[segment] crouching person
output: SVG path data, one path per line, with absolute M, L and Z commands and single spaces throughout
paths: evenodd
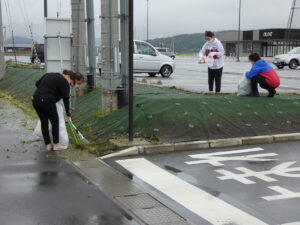
M 261 88 L 268 90 L 269 94 L 268 97 L 272 97 L 276 94 L 276 90 L 274 90 L 280 86 L 280 79 L 277 73 L 270 64 L 260 58 L 260 55 L 257 53 L 253 53 L 249 55 L 249 60 L 253 65 L 250 71 L 246 73 L 246 77 L 251 80 L 251 82 L 252 92 L 250 96 L 254 97 L 258 97 L 260 96 L 258 90 L 258 84 L 259 84 Z

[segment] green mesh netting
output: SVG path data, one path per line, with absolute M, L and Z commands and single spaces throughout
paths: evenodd
M 264 97 L 258 98 L 239 97 L 232 95 L 205 95 L 189 93 L 173 89 L 165 88 L 151 87 L 143 85 L 135 85 L 135 97 L 134 126 L 136 136 L 150 137 L 154 137 L 161 141 L 167 141 L 172 142 L 219 138 L 223 138 L 295 132 L 300 132 L 300 95 L 287 95 L 277 96 L 273 99 Z M 124 108 L 104 117 L 100 115 L 101 103 L 101 90 L 98 88 L 76 100 L 76 109 L 73 120 L 80 131 L 92 141 L 97 142 L 98 139 L 109 138 L 117 136 L 126 135 L 128 126 L 127 107 Z M 0 88 L 28 101 L 34 89 L 34 82 L 42 75 L 42 71 L 13 69 L 9 69 L 6 77 L 4 81 L 0 82 Z

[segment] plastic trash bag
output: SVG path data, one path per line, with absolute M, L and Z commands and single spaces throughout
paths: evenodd
M 252 91 L 251 84 L 251 80 L 249 79 L 244 75 L 239 81 L 238 86 L 238 94 L 236 95 L 241 96 L 245 96 L 250 95 Z
M 59 118 L 59 143 L 65 147 L 67 150 L 69 143 L 69 139 L 66 127 L 65 119 L 64 114 L 64 105 L 63 100 L 60 100 L 60 101 L 56 103 L 56 106 Z M 37 124 L 33 133 L 35 135 L 41 138 L 43 138 L 41 128 L 41 122 L 42 121 L 38 120 Z M 49 122 L 49 131 L 50 137 L 53 141 L 52 136 L 52 129 L 50 121 Z
M 213 67 L 214 63 L 214 59 L 212 55 L 211 54 L 207 57 L 205 57 L 205 61 L 207 65 L 209 68 Z

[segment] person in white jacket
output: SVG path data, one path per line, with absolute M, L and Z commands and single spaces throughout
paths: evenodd
M 211 62 L 206 62 L 208 64 L 208 77 L 209 91 L 213 93 L 214 87 L 214 82 L 215 84 L 215 92 L 220 94 L 221 90 L 221 82 L 224 64 L 224 52 L 225 54 L 224 48 L 221 42 L 215 37 L 214 33 L 210 31 L 206 31 L 205 34 L 205 40 L 207 41 L 202 48 L 199 53 L 200 58 L 199 63 L 202 64 L 206 61 L 210 61 Z

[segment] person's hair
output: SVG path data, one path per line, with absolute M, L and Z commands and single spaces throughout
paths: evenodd
M 261 58 L 259 54 L 260 53 L 251 53 L 249 56 L 249 60 L 253 62 L 258 62 L 256 61 L 261 60 Z
M 69 75 L 71 80 L 75 83 L 77 82 L 75 81 L 83 81 L 84 83 L 85 79 L 84 76 L 80 73 L 76 73 L 70 70 L 63 70 L 63 74 L 65 75 Z
M 211 37 L 211 38 L 215 37 L 215 36 L 214 32 L 210 31 L 205 31 L 205 37 Z

